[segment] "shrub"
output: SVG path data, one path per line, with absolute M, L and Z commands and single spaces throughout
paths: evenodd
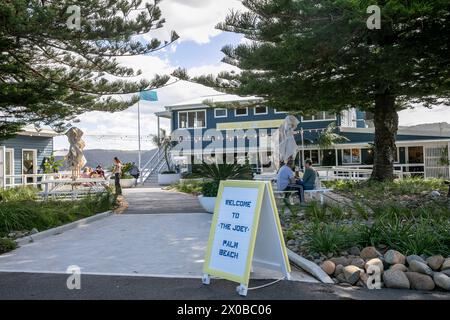
M 249 180 L 253 179 L 253 174 L 250 165 L 246 164 L 245 165 L 231 164 L 208 164 L 204 162 L 200 166 L 196 168 L 195 174 L 199 174 L 202 178 L 211 179 L 217 182 L 224 180 L 230 179 L 234 179 Z
M 0 201 L 29 201 L 36 200 L 37 198 L 38 189 L 33 187 L 18 187 L 16 188 L 4 189 L 0 189 Z
M 186 180 L 184 181 L 183 181 L 173 185 L 172 188 L 176 189 L 177 191 L 190 194 L 197 195 L 202 192 L 203 181 L 193 180 Z
M 217 197 L 219 188 L 219 183 L 216 181 L 209 181 L 202 184 L 202 195 L 205 197 Z
M 311 251 L 315 252 L 319 252 L 325 254 L 332 252 L 333 253 L 337 253 L 348 248 L 352 246 L 353 241 L 353 237 L 350 228 L 346 226 L 341 226 L 335 223 L 314 223 L 309 226 L 305 228 L 305 234 L 308 239 L 307 245 Z
M 0 254 L 2 254 L 6 252 L 14 250 L 17 246 L 16 242 L 13 241 L 9 239 L 0 238 Z

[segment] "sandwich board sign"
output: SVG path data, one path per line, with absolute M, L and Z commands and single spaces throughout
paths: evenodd
M 210 276 L 215 276 L 241 284 L 237 289 L 240 295 L 246 296 L 248 288 L 252 266 L 256 266 L 278 271 L 289 280 L 291 271 L 274 196 L 270 182 L 258 181 L 228 181 L 221 181 L 215 206 L 205 260 L 202 280 L 204 284 L 210 284 Z

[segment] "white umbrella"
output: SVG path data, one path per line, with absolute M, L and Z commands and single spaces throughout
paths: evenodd
M 83 150 L 85 147 L 85 143 L 82 139 L 83 131 L 76 127 L 72 127 L 66 132 L 70 145 L 69 151 L 66 157 L 67 162 L 72 169 L 72 178 L 75 179 L 79 177 L 81 168 L 86 164 L 86 159 L 83 154 Z
M 276 132 L 273 137 L 275 145 L 275 151 L 273 155 L 274 165 L 277 170 L 279 169 L 280 162 L 286 162 L 291 156 L 294 161 L 296 156 L 298 147 L 295 138 L 295 131 L 300 121 L 293 115 L 288 115 L 285 119 L 283 123 Z

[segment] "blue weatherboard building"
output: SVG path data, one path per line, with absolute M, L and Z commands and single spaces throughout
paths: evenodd
M 0 141 L 0 187 L 10 187 L 16 185 L 21 185 L 26 183 L 31 184 L 37 182 L 38 177 L 30 175 L 43 174 L 43 166 L 44 160 L 52 155 L 53 151 L 53 138 L 59 134 L 51 130 L 43 129 L 38 131 L 28 125 L 14 137 L 6 140 Z M 24 179 L 23 175 L 28 175 Z
M 192 149 L 187 147 L 182 156 L 192 158 L 187 162 L 194 163 L 194 156 L 199 160 L 205 160 L 202 152 L 211 142 L 208 132 L 215 130 L 223 133 L 223 154 L 214 154 L 214 157 L 232 157 L 238 162 L 243 162 L 247 158 L 253 157 L 256 171 L 261 172 L 273 170 L 266 159 L 261 159 L 257 149 L 264 149 L 263 140 L 282 124 L 288 113 L 258 103 L 259 99 L 255 97 L 244 98 L 231 95 L 221 94 L 213 96 L 208 96 L 165 107 L 166 111 L 155 113 L 158 118 L 168 118 L 171 122 L 171 131 L 183 130 L 193 135 L 200 132 L 204 134 L 203 141 L 192 139 Z M 373 165 L 373 151 L 371 146 L 374 140 L 374 127 L 371 114 L 355 109 L 350 109 L 340 114 L 322 112 L 309 116 L 297 116 L 299 123 L 295 137 L 298 145 L 297 165 L 302 166 L 303 159 L 311 159 L 317 167 L 336 167 L 369 168 Z M 450 143 L 450 132 L 422 132 L 410 129 L 400 129 L 396 138 L 397 150 L 395 169 L 425 177 L 450 177 L 449 155 Z M 349 140 L 335 145 L 331 148 L 326 150 L 321 149 L 317 143 L 318 136 L 333 122 L 336 126 L 336 131 Z M 257 139 L 257 148 L 246 141 L 244 150 L 240 150 L 237 141 L 233 148 L 227 147 L 227 130 L 250 130 L 251 134 Z M 232 105 L 235 108 L 226 108 L 210 107 L 212 101 L 216 106 L 224 103 Z M 245 140 L 248 136 L 239 137 Z

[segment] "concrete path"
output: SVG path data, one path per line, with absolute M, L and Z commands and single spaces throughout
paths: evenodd
M 68 267 L 73 265 L 80 266 L 82 274 L 109 275 L 123 275 L 192 278 L 201 278 L 212 215 L 205 213 L 185 213 L 179 208 L 176 214 L 163 214 L 153 202 L 147 205 L 144 199 L 171 198 L 175 204 L 186 207 L 185 195 L 159 191 L 154 192 L 146 189 L 134 189 L 126 192 L 125 196 L 130 206 L 124 215 L 114 215 L 44 239 L 23 246 L 11 252 L 0 256 L 0 271 L 6 272 L 65 273 Z M 252 278 L 259 279 L 278 279 L 280 275 L 274 272 L 255 268 Z M 318 282 L 313 278 L 301 271 L 294 271 L 292 275 L 296 281 Z M 134 214 L 141 212 L 150 214 Z
M 124 213 L 129 214 L 151 214 L 174 213 L 205 213 L 199 202 L 197 197 L 177 192 L 166 191 L 156 187 L 148 188 L 124 189 L 123 192 L 125 198 L 129 204 L 129 209 Z

